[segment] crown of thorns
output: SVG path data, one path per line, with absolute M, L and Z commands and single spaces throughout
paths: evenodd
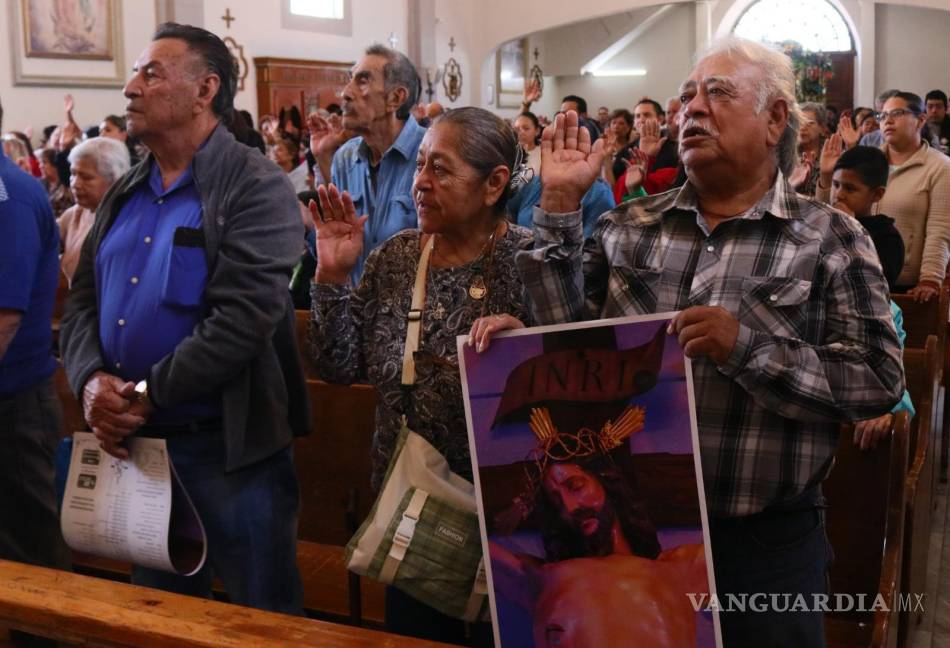
M 515 498 L 510 508 L 500 514 L 496 519 L 496 527 L 512 531 L 534 510 L 545 471 L 551 462 L 565 462 L 597 455 L 609 456 L 610 452 L 620 446 L 630 437 L 644 429 L 645 408 L 641 406 L 628 406 L 615 420 L 606 422 L 598 431 L 585 427 L 573 433 L 559 431 L 546 407 L 532 408 L 529 425 L 538 442 L 537 447 L 530 452 L 524 466 L 527 486 L 524 492 Z

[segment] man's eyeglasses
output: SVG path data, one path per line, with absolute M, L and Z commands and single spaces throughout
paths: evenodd
M 918 115 L 914 110 L 897 108 L 892 110 L 875 113 L 874 116 L 878 121 L 882 123 L 889 118 L 896 120 L 905 115 L 911 115 L 916 117 Z

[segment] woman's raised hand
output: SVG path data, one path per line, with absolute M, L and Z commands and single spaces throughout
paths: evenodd
M 578 116 L 575 111 L 557 115 L 554 122 L 543 130 L 541 142 L 541 174 L 542 192 L 540 206 L 545 212 L 558 213 L 576 211 L 580 205 L 580 201 L 599 176 L 604 159 L 603 140 L 599 139 L 592 146 L 589 130 L 579 124 Z
M 845 146 L 850 149 L 857 145 L 860 141 L 861 135 L 855 128 L 851 120 L 851 116 L 849 111 L 845 111 L 840 117 L 838 125 L 837 133 L 842 139 Z
M 318 262 L 314 282 L 321 283 L 345 284 L 363 249 L 363 232 L 368 215 L 357 217 L 354 204 L 349 194 L 345 191 L 341 194 L 336 186 L 332 184 L 318 187 L 319 209 L 314 201 L 310 201 L 309 208 L 317 233 L 316 243 Z
M 825 141 L 822 147 L 819 160 L 820 183 L 822 187 L 826 188 L 830 187 L 835 165 L 842 154 L 844 146 L 843 139 L 839 133 L 834 133 Z

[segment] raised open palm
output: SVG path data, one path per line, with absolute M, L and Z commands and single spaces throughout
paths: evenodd
M 319 186 L 317 190 L 320 203 L 320 212 L 314 201 L 310 201 L 309 208 L 317 233 L 317 253 L 318 261 L 316 279 L 319 283 L 346 283 L 348 277 L 363 250 L 363 234 L 368 215 L 357 217 L 354 204 L 348 192 L 340 193 L 337 187 L 331 183 L 326 186 Z
M 842 114 L 838 124 L 837 134 L 839 134 L 843 141 L 844 145 L 848 148 L 852 148 L 857 145 L 862 135 L 856 130 L 851 121 L 850 114 Z
M 577 210 L 581 200 L 599 176 L 604 159 L 603 140 L 599 139 L 592 146 L 589 129 L 579 126 L 577 112 L 569 111 L 565 114 L 559 114 L 553 123 L 543 130 L 541 144 L 541 177 L 542 187 L 541 206 L 545 211 L 559 213 Z
M 654 119 L 647 119 L 642 124 L 642 129 L 638 146 L 649 157 L 654 158 L 658 155 L 667 138 L 660 138 L 661 131 L 660 126 L 658 121 Z

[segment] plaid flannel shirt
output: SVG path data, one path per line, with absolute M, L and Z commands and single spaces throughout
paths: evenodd
M 692 186 L 628 202 L 602 216 L 592 237 L 584 242 L 580 213 L 552 214 L 535 208 L 535 248 L 518 254 L 517 263 L 529 293 L 536 323 L 547 324 L 680 310 L 697 305 L 722 306 L 741 323 L 735 348 L 725 363 L 718 366 L 706 357 L 692 361 L 702 463 L 708 510 L 714 516 L 744 516 L 792 499 L 825 478 L 835 449 L 841 422 L 870 418 L 887 412 L 900 399 L 904 384 L 901 351 L 889 309 L 888 291 L 872 242 L 858 222 L 822 204 L 794 193 L 780 172 L 771 188 L 751 210 L 708 231 Z

